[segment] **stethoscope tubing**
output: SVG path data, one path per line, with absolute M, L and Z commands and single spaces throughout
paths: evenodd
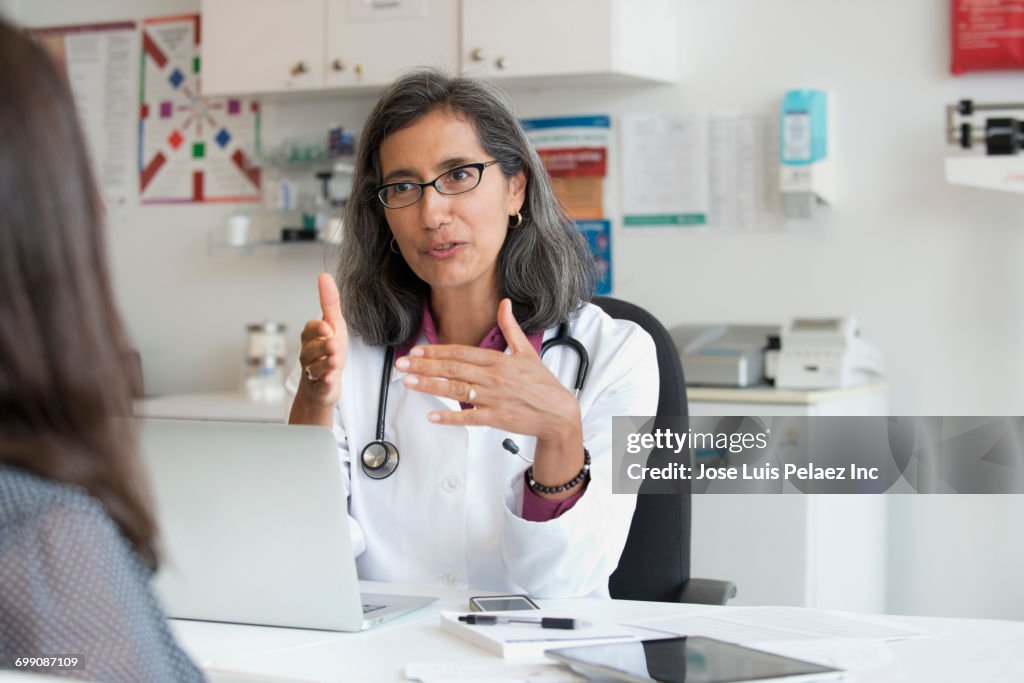
M 362 470 L 370 479 L 383 479 L 392 475 L 397 469 L 399 459 L 398 448 L 384 439 L 387 401 L 392 368 L 396 351 L 395 346 L 388 346 L 385 351 L 378 405 L 375 440 L 364 447 L 360 457 Z M 569 322 L 562 322 L 555 337 L 543 342 L 540 353 L 541 359 L 549 349 L 558 346 L 567 346 L 573 349 L 578 357 L 577 372 L 573 387 L 574 395 L 578 398 L 580 392 L 585 383 L 589 369 L 589 353 L 580 341 L 570 336 Z M 533 462 L 521 454 L 518 447 L 512 439 L 508 438 L 503 441 L 503 447 L 528 462 Z M 376 444 L 387 454 L 385 460 L 376 466 L 369 464 L 376 459 L 370 451 Z

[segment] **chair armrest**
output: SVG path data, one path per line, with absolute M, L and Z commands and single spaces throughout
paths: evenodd
M 725 605 L 729 599 L 735 597 L 737 590 L 736 586 L 733 582 L 709 579 L 690 578 L 684 586 L 677 598 L 677 602 L 686 603 L 721 605 Z

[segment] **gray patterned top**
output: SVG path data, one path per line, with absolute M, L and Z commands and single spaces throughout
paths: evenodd
M 78 655 L 81 669 L 46 672 L 114 683 L 145 681 L 204 681 L 204 676 L 177 644 L 149 587 L 150 572 L 97 500 L 78 487 L 57 483 L 0 463 L 0 666 L 11 666 L 13 656 Z

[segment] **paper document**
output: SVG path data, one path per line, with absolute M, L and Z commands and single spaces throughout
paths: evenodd
M 706 117 L 698 115 L 631 115 L 622 118 L 622 206 L 625 226 L 667 226 L 706 225 L 709 207 L 707 146 L 708 124 Z
M 615 642 L 622 642 L 640 640 L 632 631 L 611 623 L 590 623 L 582 628 L 567 630 L 552 628 L 542 628 L 538 625 L 518 623 L 486 625 L 472 625 L 459 621 L 460 612 L 442 611 L 440 618 L 440 626 L 443 631 L 459 637 L 504 658 L 543 658 L 543 653 L 549 649 Z M 535 619 L 573 616 L 562 613 L 531 610 L 502 612 L 498 616 Z
M 526 664 L 497 661 L 493 663 L 448 663 L 426 662 L 406 664 L 405 679 L 428 683 L 574 683 L 587 680 L 582 676 L 576 674 L 566 667 L 558 664 L 532 663 Z
M 139 65 L 138 53 L 133 49 L 137 39 L 136 23 L 132 22 L 82 25 L 32 29 L 33 33 L 54 58 L 68 79 L 106 209 L 114 212 L 134 202 L 136 195 L 133 161 L 135 144 L 134 127 L 136 108 L 131 97 L 138 87 Z
M 739 114 L 717 114 L 709 120 L 709 145 L 710 227 L 715 230 L 746 231 L 780 226 L 775 219 L 777 199 L 779 195 L 776 151 L 770 141 L 774 141 L 776 129 L 763 117 Z
M 689 616 L 653 619 L 631 622 L 631 626 L 658 630 L 679 635 L 700 635 L 744 645 L 765 642 L 784 642 L 805 640 L 845 638 L 870 638 L 886 640 L 896 640 L 922 635 L 921 632 L 855 616 L 820 610 L 784 607 L 732 608 L 726 611 Z

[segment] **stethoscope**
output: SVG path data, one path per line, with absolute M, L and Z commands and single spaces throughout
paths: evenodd
M 363 472 L 371 479 L 384 479 L 395 472 L 399 463 L 399 453 L 397 447 L 384 439 L 386 409 L 388 393 L 396 347 L 390 346 L 386 348 L 379 395 L 375 439 L 363 448 L 360 458 Z M 551 348 L 558 346 L 568 346 L 574 350 L 579 360 L 574 386 L 574 394 L 577 398 L 585 382 L 589 367 L 589 354 L 581 342 L 569 335 L 569 323 L 564 322 L 559 325 L 558 335 L 542 343 L 541 358 Z M 507 450 L 530 462 L 526 457 L 519 453 L 519 448 L 512 439 L 506 438 L 501 445 Z

